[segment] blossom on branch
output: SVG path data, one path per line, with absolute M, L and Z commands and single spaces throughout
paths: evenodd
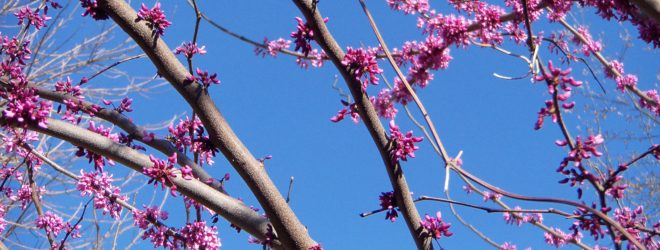
M 156 3 L 154 7 L 150 9 L 144 4 L 142 4 L 140 9 L 137 15 L 136 21 L 140 21 L 143 20 L 147 22 L 147 26 L 152 30 L 152 35 L 155 35 L 156 37 L 164 35 L 164 30 L 172 24 L 168 21 L 164 13 L 160 7 L 160 3 Z

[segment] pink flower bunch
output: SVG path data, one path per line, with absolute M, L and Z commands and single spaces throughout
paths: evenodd
M 428 70 L 433 70 L 446 69 L 449 65 L 450 60 L 453 59 L 450 54 L 450 50 L 447 43 L 440 37 L 433 35 L 429 35 L 425 41 L 417 46 L 418 56 L 411 60 L 412 65 L 409 69 L 408 74 L 410 84 L 416 84 L 423 88 L 427 86 L 430 81 L 433 80 L 433 74 Z
M 16 196 L 10 196 L 11 201 L 16 201 L 21 202 L 21 209 L 25 209 L 30 202 L 32 202 L 32 192 L 38 192 L 38 199 L 41 200 L 42 196 L 41 194 L 45 191 L 45 187 L 38 187 L 38 190 L 33 190 L 30 186 L 29 184 L 23 184 L 20 189 L 18 189 Z
M 72 84 L 70 77 L 67 77 L 66 81 L 57 81 L 55 84 L 55 89 L 56 91 L 71 95 L 71 96 L 76 97 L 80 99 L 84 99 L 83 93 L 81 88 L 80 85 L 74 86 Z
M 76 188 L 80 191 L 82 196 L 93 195 L 94 197 L 94 207 L 97 209 L 102 209 L 104 214 L 109 213 L 111 217 L 116 219 L 118 219 L 123 207 L 116 202 L 118 200 L 126 201 L 128 197 L 120 195 L 120 189 L 112 185 L 112 175 L 108 175 L 107 172 L 100 172 L 94 171 L 85 173 L 82 169 Z
M 109 165 L 114 165 L 114 161 L 108 158 L 84 148 L 85 147 L 78 147 L 78 151 L 76 152 L 76 156 L 80 157 L 85 156 L 89 161 L 89 163 L 94 162 L 94 166 L 97 171 L 103 172 L 103 167 L 105 166 L 106 160 Z M 115 142 L 119 142 L 119 136 L 115 133 L 111 133 L 112 128 L 106 128 L 102 125 L 96 126 L 95 121 L 89 121 L 88 130 L 103 136 Z
M 169 27 L 172 24 L 166 18 L 165 13 L 161 10 L 160 3 L 156 3 L 154 7 L 150 9 L 144 4 L 141 5 L 141 8 L 137 14 L 136 22 L 143 20 L 147 22 L 147 26 L 152 29 L 152 34 L 156 36 L 163 36 L 165 28 Z
M 172 156 L 168 157 L 167 162 L 157 158 L 152 155 L 149 156 L 150 161 L 155 165 L 148 168 L 143 169 L 143 173 L 152 178 L 148 181 L 148 185 L 149 184 L 153 183 L 155 187 L 160 181 L 161 187 L 164 191 L 166 185 L 170 187 L 170 191 L 173 196 L 177 196 L 176 191 L 177 187 L 172 180 L 177 177 L 176 169 L 174 166 L 177 161 L 177 155 L 175 152 Z M 181 171 L 182 178 L 190 180 L 192 177 L 192 172 L 189 168 L 184 168 L 186 169 Z
M 87 15 L 91 16 L 94 20 L 105 20 L 109 18 L 108 14 L 101 8 L 98 5 L 98 4 L 97 0 L 80 0 L 81 5 L 85 10 L 85 12 L 81 15 L 83 16 L 87 16 Z
M 28 25 L 32 25 L 38 30 L 44 27 L 46 27 L 45 21 L 52 19 L 44 14 L 40 15 L 38 8 L 36 11 L 32 11 L 29 7 L 25 6 L 15 13 L 14 14 L 19 20 L 18 25 L 22 25 L 25 19 L 29 20 L 28 21 Z
M 365 92 L 369 82 L 370 83 L 377 86 L 379 78 L 376 76 L 384 71 L 379 68 L 376 57 L 377 51 L 380 49 L 376 48 L 369 48 L 365 50 L 361 48 L 354 49 L 348 46 L 346 54 L 342 60 L 342 65 L 348 67 L 353 73 L 355 79 L 362 82 L 362 90 Z M 364 75 L 365 81 L 361 80 Z
M 503 41 L 503 37 L 500 31 L 498 31 L 502 26 L 501 22 L 500 17 L 505 13 L 503 9 L 498 6 L 494 5 L 488 5 L 485 3 L 479 2 L 480 5 L 484 5 L 476 9 L 475 16 L 475 21 L 480 24 L 482 28 L 476 31 L 476 35 L 483 43 L 496 44 L 501 44 Z
M 498 200 L 502 198 L 502 194 L 497 193 L 495 192 L 485 191 L 482 193 L 483 199 L 483 201 L 486 202 L 490 200 L 494 200 L 492 201 Z
M 589 32 L 588 27 L 584 26 L 580 26 L 579 28 L 578 26 L 578 32 L 586 41 L 586 43 L 584 43 L 576 36 L 573 37 L 571 41 L 576 45 L 581 46 L 581 52 L 586 56 L 588 56 L 596 52 L 600 52 L 602 49 L 602 45 L 600 41 L 601 40 L 595 41 L 594 41 L 590 33 Z
M 138 226 L 141 229 L 145 230 L 142 235 L 142 239 L 149 239 L 153 243 L 154 247 L 163 247 L 173 249 L 180 249 L 177 241 L 174 237 L 170 236 L 169 231 L 175 231 L 158 222 L 161 220 L 168 220 L 168 213 L 164 211 L 160 211 L 157 207 L 149 207 L 144 206 L 145 210 L 144 211 L 136 209 L 132 211 L 133 213 L 134 225 Z
M 359 113 L 358 115 L 357 105 L 354 103 L 349 103 L 343 100 L 341 100 L 342 105 L 346 107 L 342 108 L 336 115 L 330 118 L 331 121 L 336 123 L 344 119 L 347 114 L 349 114 L 354 123 L 358 123 L 360 118 Z
M 603 154 L 597 150 L 596 147 L 602 144 L 604 140 L 600 134 L 595 136 L 591 135 L 583 142 L 579 135 L 576 138 L 575 147 L 570 151 L 568 156 L 563 159 L 559 167 L 556 171 L 568 177 L 566 177 L 558 182 L 564 184 L 568 183 L 572 187 L 582 183 L 586 180 L 590 180 L 595 182 L 599 182 L 599 179 L 593 174 L 588 171 L 582 164 L 582 160 L 588 159 L 592 156 L 600 157 Z M 566 141 L 558 141 L 554 142 L 559 146 L 565 146 L 569 143 Z M 582 198 L 582 188 L 577 188 L 578 198 Z M 568 168 L 569 162 L 574 162 L 574 168 Z
M 569 229 L 573 231 L 573 235 L 577 235 L 580 234 L 580 230 L 585 231 L 589 231 L 590 235 L 596 240 L 605 236 L 605 230 L 601 227 L 605 226 L 598 217 L 592 215 L 587 209 L 581 208 L 577 208 L 574 212 L 575 220 Z M 604 213 L 608 212 L 612 209 L 608 208 L 604 208 L 600 210 Z M 596 209 L 596 204 L 592 204 L 592 208 Z
M 656 249 L 660 243 L 654 238 L 658 234 L 645 232 L 638 228 L 646 228 L 647 218 L 644 214 L 643 207 L 639 206 L 633 210 L 628 207 L 618 208 L 614 210 L 614 219 L 630 233 L 636 240 L 644 245 L 649 249 Z M 619 232 L 615 232 L 617 240 L 618 242 L 624 237 Z M 660 227 L 660 221 L 653 225 L 653 229 L 657 231 Z M 636 249 L 630 242 L 627 249 Z
M 309 53 L 307 57 L 297 57 L 296 60 L 296 64 L 298 64 L 301 68 L 306 69 L 308 68 L 311 63 L 312 67 L 319 68 L 323 66 L 324 62 L 327 57 L 326 53 L 322 49 L 319 53 L 318 49 L 314 49 L 309 52 Z
M 554 246 L 558 248 L 563 246 L 570 242 L 577 241 L 579 241 L 582 237 L 583 236 L 579 233 L 575 235 L 571 234 L 567 234 L 557 228 L 553 228 L 552 230 L 557 234 L 558 234 L 558 236 L 548 233 L 549 232 L 544 233 L 545 241 L 548 245 Z
M 387 0 L 388 5 L 394 10 L 401 11 L 408 15 L 408 14 L 413 15 L 417 13 L 423 14 L 429 12 L 429 5 L 428 0 Z
M 398 217 L 398 214 L 396 210 L 398 209 L 397 203 L 393 191 L 388 191 L 390 192 L 382 192 L 380 196 L 379 195 L 380 205 L 381 209 L 387 210 L 385 219 L 392 221 L 390 222 L 395 222 L 397 217 Z
M 44 229 L 48 235 L 50 235 L 53 237 L 57 237 L 59 233 L 63 230 L 67 232 L 71 232 L 71 236 L 74 238 L 80 238 L 80 225 L 73 227 L 68 223 L 64 223 L 61 217 L 55 214 L 48 210 L 47 212 L 40 216 L 35 220 L 36 227 L 40 229 Z
M 660 116 L 660 94 L 659 96 L 656 90 L 649 90 L 645 92 L 646 95 L 657 103 L 659 104 L 655 105 L 651 104 L 653 103 L 648 102 L 644 99 L 640 99 L 639 102 L 640 106 L 647 109 L 657 116 Z
M 205 130 L 201 122 L 197 117 L 193 122 L 187 116 L 185 120 L 180 120 L 178 124 L 175 126 L 170 125 L 168 129 L 170 134 L 170 137 L 175 146 L 180 152 L 184 152 L 187 147 L 190 147 L 191 151 L 199 155 L 200 164 L 206 163 L 210 165 L 214 164 L 213 158 L 219 150 L 219 149 L 214 146 L 209 137 L 205 134 Z M 191 131 L 194 138 L 191 138 Z
M 437 212 L 435 218 L 428 215 L 429 214 L 425 215 L 425 220 L 420 223 L 426 230 L 430 232 L 430 236 L 436 239 L 440 239 L 442 236 L 449 237 L 454 234 L 448 230 L 452 224 L 443 222 L 441 216 L 441 212 Z
M 187 79 L 193 82 L 197 82 L 203 85 L 203 86 L 206 90 L 212 84 L 219 84 L 220 82 L 221 81 L 217 79 L 217 74 L 213 74 L 209 75 L 208 71 L 203 71 L 198 68 L 196 70 L 197 77 L 190 75 Z
M 4 232 L 7 222 L 4 217 L 6 216 L 6 209 L 4 205 L 0 204 L 0 233 Z
M 499 246 L 499 250 L 517 250 L 517 246 L 515 244 L 508 242 L 504 242 L 503 244 Z
M 197 47 L 199 46 L 195 43 L 189 42 L 185 42 L 175 49 L 175 54 L 180 55 L 178 54 L 183 54 L 186 58 L 190 59 L 196 54 L 203 55 L 207 53 L 206 49 L 205 51 L 205 46 Z
M 191 249 L 207 249 L 211 250 L 220 248 L 221 244 L 220 240 L 217 235 L 218 235 L 217 229 L 215 226 L 207 227 L 205 221 L 196 221 L 188 224 L 179 231 L 181 235 L 185 240 L 184 244 L 186 248 Z
M 281 50 L 289 48 L 292 42 L 290 40 L 286 40 L 282 38 L 280 38 L 276 40 L 269 41 L 268 38 L 264 38 L 263 44 L 265 44 L 267 48 L 259 47 L 260 46 L 255 47 L 254 51 L 257 56 L 262 55 L 260 56 L 265 57 L 267 55 L 269 55 L 273 57 L 277 57 L 277 55 Z
M 548 63 L 548 70 L 545 74 L 536 76 L 534 79 L 537 81 L 545 81 L 548 87 L 548 93 L 552 95 L 557 95 L 557 99 L 561 102 L 563 102 L 561 106 L 565 109 L 571 109 L 575 106 L 575 102 L 566 102 L 571 95 L 572 87 L 578 87 L 582 85 L 582 82 L 576 80 L 571 77 L 568 77 L 572 70 L 570 68 L 566 70 L 562 70 L 558 68 L 555 68 L 551 60 Z M 535 127 L 536 130 L 541 129 L 545 116 L 551 116 L 554 122 L 556 122 L 558 109 L 556 110 L 554 100 L 547 100 L 545 103 L 546 107 L 541 109 L 538 114 L 538 118 Z M 561 90 L 561 93 L 555 93 L 560 90 Z
M 391 120 L 389 125 L 390 127 L 390 139 L 393 143 L 390 155 L 393 162 L 396 162 L 400 160 L 407 161 L 407 157 L 411 157 L 414 158 L 415 156 L 414 152 L 420 148 L 415 144 L 422 141 L 424 137 L 414 137 L 412 131 L 407 132 L 405 135 L 400 131 L 398 126 L 395 124 L 394 120 Z
M 391 120 L 395 118 L 398 111 L 394 106 L 394 100 L 392 96 L 392 91 L 387 88 L 383 88 L 379 93 L 377 97 L 371 97 L 370 100 L 377 112 L 379 116 Z
M 310 43 L 314 36 L 314 32 L 311 27 L 308 26 L 306 22 L 303 22 L 302 18 L 296 17 L 297 24 L 296 31 L 292 32 L 290 35 L 291 38 L 294 38 L 294 42 L 296 46 L 294 50 L 296 51 L 301 50 L 306 58 L 310 52 L 312 48 Z M 324 21 L 327 22 L 327 17 Z
M 113 109 L 119 113 L 127 112 L 131 112 L 134 110 L 129 106 L 132 104 L 133 100 L 127 97 L 124 97 L 121 101 L 119 105 Z M 103 103 L 106 105 L 111 105 L 113 104 L 111 100 L 103 100 Z
M 448 15 L 444 15 L 440 13 L 436 13 L 434 9 L 429 12 L 429 18 L 424 18 L 420 17 L 418 23 L 418 27 L 423 28 L 423 32 L 430 35 L 434 34 L 443 39 L 444 43 L 448 46 L 452 44 L 465 47 L 469 44 L 470 33 L 467 32 L 468 22 L 463 16 L 457 16 L 453 14 Z

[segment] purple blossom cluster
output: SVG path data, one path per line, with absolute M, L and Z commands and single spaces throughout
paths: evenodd
M 191 59 L 195 54 L 203 55 L 207 53 L 206 49 L 205 51 L 205 46 L 197 47 L 199 46 L 195 43 L 191 42 L 185 42 L 175 49 L 175 54 L 180 55 L 178 54 L 183 54 L 187 59 Z
M 221 81 L 217 79 L 217 74 L 213 74 L 209 75 L 208 71 L 203 71 L 198 68 L 196 68 L 196 72 L 197 76 L 194 76 L 190 75 L 187 79 L 192 82 L 197 82 L 202 85 L 204 89 L 208 89 L 208 87 L 212 84 L 219 84 L 220 82 Z
M 599 182 L 599 178 L 595 175 L 588 171 L 582 163 L 583 160 L 590 159 L 592 156 L 599 157 L 603 154 L 595 148 L 600 145 L 605 141 L 599 133 L 598 135 L 590 135 L 584 142 L 581 137 L 577 135 L 574 148 L 572 148 L 567 157 L 563 159 L 557 171 L 567 177 L 559 182 L 564 184 L 568 183 L 572 186 L 581 185 L 586 180 L 594 182 Z M 562 147 L 568 145 L 568 141 L 563 141 L 557 140 L 556 144 Z M 581 198 L 582 194 L 582 189 L 578 187 L 578 197 Z M 569 168 L 569 162 L 573 162 L 573 168 Z
M 114 165 L 114 161 L 109 158 L 103 156 L 83 147 L 78 147 L 78 151 L 76 152 L 76 156 L 80 157 L 85 156 L 89 160 L 89 164 L 93 162 L 96 170 L 103 172 L 106 161 L 110 165 Z M 106 128 L 102 125 L 98 125 L 98 127 L 94 121 L 89 121 L 88 130 L 103 136 L 115 142 L 119 142 L 119 136 L 115 133 L 111 133 L 112 128 Z
M 294 51 L 299 51 L 299 50 L 303 53 L 306 58 L 312 49 L 311 43 L 310 43 L 314 36 L 314 32 L 312 28 L 305 22 L 300 17 L 296 17 L 297 25 L 296 30 L 290 34 L 290 37 L 294 39 L 295 47 Z
M 642 205 L 636 208 L 631 210 L 629 207 L 617 208 L 614 212 L 614 219 L 630 234 L 638 241 L 644 245 L 649 249 L 659 249 L 660 244 L 655 237 L 660 228 L 660 220 L 651 227 L 655 230 L 651 232 L 640 230 L 640 228 L 647 228 L 647 218 L 644 213 Z M 616 232 L 616 237 L 615 241 L 620 242 L 625 239 L 619 232 Z M 628 243 L 628 249 L 635 249 L 634 245 Z
M 505 212 L 504 214 L 503 212 L 503 217 L 506 223 L 508 224 L 521 226 L 524 223 L 542 223 L 543 221 L 543 215 L 540 213 L 534 213 L 512 212 Z M 515 210 L 519 211 L 522 209 L 518 206 L 517 206 L 512 210 L 517 211 Z
M 396 201 L 393 190 L 388 192 L 382 192 L 380 196 L 379 195 L 380 205 L 381 209 L 387 210 L 385 219 L 392 221 L 390 222 L 395 222 L 398 215 L 397 211 L 398 207 Z
M 147 207 L 143 210 L 133 210 L 134 225 L 136 225 L 141 229 L 145 230 L 142 236 L 143 239 L 149 239 L 154 245 L 154 247 L 162 247 L 172 249 L 219 249 L 221 245 L 220 239 L 217 236 L 218 232 L 216 226 L 208 227 L 204 221 L 196 221 L 192 223 L 188 223 L 180 229 L 169 228 L 159 222 L 168 219 L 168 213 L 164 211 L 160 211 L 157 207 Z M 176 233 L 180 237 L 174 237 Z
M 102 209 L 104 214 L 108 213 L 113 218 L 118 219 L 122 210 L 122 206 L 115 201 L 119 200 L 126 201 L 128 197 L 120 195 L 120 189 L 112 185 L 112 175 L 108 175 L 107 172 L 102 172 L 94 171 L 85 173 L 82 169 L 76 188 L 80 191 L 82 196 L 92 195 L 94 198 L 94 207 L 97 209 Z
M 371 97 L 370 100 L 372 104 L 376 110 L 379 116 L 387 119 L 392 120 L 395 118 L 398 111 L 394 105 L 394 99 L 392 95 L 392 91 L 387 88 L 383 88 L 376 97 Z
M 401 11 L 407 14 L 413 15 L 417 13 L 424 14 L 428 12 L 430 7 L 428 1 L 429 0 L 387 0 L 388 5 L 394 10 Z
M 172 156 L 168 157 L 167 161 L 162 160 L 157 158 L 152 155 L 149 156 L 150 161 L 155 165 L 148 168 L 143 168 L 143 173 L 152 178 L 148 181 L 148 185 L 153 183 L 155 187 L 160 181 L 161 187 L 165 191 L 165 186 L 169 186 L 171 194 L 176 197 L 176 192 L 177 188 L 173 181 L 174 178 L 177 178 L 177 174 L 178 170 L 174 166 L 177 162 L 177 155 L 175 152 Z M 181 173 L 181 177 L 187 180 L 191 180 L 193 178 L 192 174 L 192 170 L 187 166 L 186 166 L 180 170 Z
M 34 12 L 30 7 L 26 6 L 22 8 L 19 11 L 14 14 L 18 19 L 19 20 L 18 25 L 22 25 L 26 19 L 28 20 L 27 24 L 33 26 L 38 30 L 46 26 L 45 22 L 51 19 L 51 17 L 49 17 L 44 14 L 39 14 L 40 10 L 38 9 L 37 8 Z
M 552 229 L 557 235 L 557 236 L 547 232 L 545 234 L 544 232 L 545 242 L 550 245 L 558 248 L 564 246 L 570 242 L 579 242 L 582 237 L 582 236 L 578 231 L 578 234 L 569 234 L 565 233 L 559 229 L 558 228 L 554 228 Z
M 149 28 L 152 29 L 152 34 L 156 36 L 156 37 L 164 35 L 164 30 L 171 25 L 171 22 L 166 19 L 165 13 L 161 10 L 160 3 L 156 3 L 153 8 L 149 9 L 146 5 L 142 4 L 140 9 L 137 15 L 136 21 L 140 21 L 144 20 Z
M 81 15 L 84 16 L 90 16 L 95 20 L 105 20 L 109 18 L 108 14 L 101 8 L 98 5 L 98 1 L 96 0 L 80 0 L 81 6 L 86 11 Z
M 331 117 L 330 120 L 335 123 L 343 120 L 347 114 L 350 115 L 350 116 L 354 123 L 358 123 L 360 118 L 357 108 L 357 105 L 354 103 L 349 103 L 343 100 L 341 100 L 341 104 L 345 107 L 339 111 L 338 112 L 335 116 Z
M 170 139 L 174 144 L 177 149 L 181 152 L 185 152 L 188 147 L 193 153 L 198 154 L 199 158 L 198 164 L 202 165 L 204 163 L 211 165 L 214 163 L 213 158 L 219 150 L 219 149 L 214 146 L 209 137 L 205 134 L 205 130 L 201 121 L 197 117 L 193 122 L 187 116 L 185 120 L 180 120 L 176 126 L 170 125 L 168 129 L 170 134 Z
M 415 144 L 422 141 L 424 137 L 414 137 L 412 131 L 407 132 L 405 135 L 400 131 L 398 126 L 395 123 L 393 119 L 389 124 L 390 128 L 390 139 L 392 142 L 392 148 L 390 154 L 392 161 L 396 162 L 400 160 L 407 161 L 407 157 L 411 157 L 414 158 L 415 156 L 414 152 L 420 148 Z
M 561 107 L 567 110 L 571 109 L 575 106 L 575 102 L 566 102 L 572 94 L 572 87 L 578 87 L 582 85 L 582 82 L 576 80 L 568 76 L 571 72 L 571 69 L 563 70 L 554 67 L 552 61 L 548 61 L 548 70 L 545 74 L 536 76 L 534 79 L 537 81 L 545 81 L 547 85 L 549 94 L 553 96 L 556 95 L 559 102 L 562 102 Z M 544 101 L 546 106 L 539 111 L 537 121 L 535 125 L 536 131 L 542 127 L 545 117 L 548 116 L 552 117 L 553 122 L 557 122 L 557 115 L 559 111 L 557 109 L 553 99 Z
M 50 211 L 48 211 L 40 216 L 35 220 L 35 224 L 37 228 L 45 230 L 47 234 L 53 237 L 57 237 L 63 230 L 68 233 L 71 233 L 71 238 L 77 238 L 81 237 L 80 232 L 80 225 L 72 226 L 67 222 L 66 224 L 61 217 L 55 214 Z
M 377 85 L 379 80 L 377 75 L 383 72 L 383 70 L 379 68 L 376 57 L 377 52 L 380 49 L 376 48 L 361 49 L 363 48 L 354 49 L 348 46 L 346 54 L 340 63 L 348 68 L 352 72 L 355 77 L 355 79 L 362 82 L 362 89 L 365 93 L 369 83 Z M 365 80 L 362 80 L 364 75 Z
M 281 50 L 289 48 L 292 42 L 289 40 L 285 40 L 287 39 L 280 38 L 276 40 L 269 41 L 268 38 L 264 38 L 263 44 L 265 44 L 267 48 L 259 47 L 255 47 L 254 51 L 257 56 L 262 55 L 260 56 L 265 57 L 267 55 L 269 55 L 273 57 L 277 57 L 277 55 Z
M 422 226 L 429 232 L 431 237 L 435 239 L 439 239 L 443 236 L 448 238 L 454 234 L 448 230 L 452 225 L 449 223 L 444 223 L 442 219 L 441 212 L 437 212 L 436 217 L 432 217 L 426 214 L 424 220 L 420 222 Z

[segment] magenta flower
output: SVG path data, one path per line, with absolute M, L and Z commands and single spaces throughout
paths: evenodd
M 186 58 L 190 59 L 196 54 L 203 55 L 207 53 L 206 49 L 205 51 L 205 46 L 198 47 L 196 43 L 189 42 L 185 42 L 175 49 L 175 54 L 180 55 L 178 54 L 183 54 Z
M 659 96 L 656 90 L 649 90 L 644 93 L 649 97 L 649 98 L 655 101 L 659 105 L 654 105 L 651 103 L 642 98 L 640 98 L 639 103 L 641 107 L 646 108 L 650 111 L 657 116 L 660 116 L 660 94 Z
M 393 162 L 396 162 L 400 160 L 407 161 L 407 157 L 411 157 L 414 158 L 415 156 L 414 152 L 420 148 L 415 144 L 422 141 L 424 137 L 414 137 L 411 131 L 407 132 L 405 136 L 401 133 L 398 126 L 394 122 L 394 120 L 390 120 L 390 139 L 393 144 L 390 154 Z
M 341 100 L 342 105 L 346 106 L 344 107 L 346 108 L 341 109 L 336 115 L 330 118 L 331 121 L 336 123 L 344 119 L 347 113 L 348 114 L 349 114 L 354 123 L 358 123 L 360 118 L 359 113 L 358 115 L 357 105 L 354 103 L 349 103 L 343 100 Z
M 68 223 L 64 223 L 61 217 L 55 214 L 50 211 L 48 211 L 41 216 L 39 216 L 35 221 L 36 227 L 40 229 L 44 229 L 48 235 L 53 237 L 57 237 L 60 232 L 64 229 L 67 233 L 71 233 L 72 238 L 80 238 L 80 225 L 73 227 Z
M 153 183 L 155 187 L 160 181 L 162 190 L 164 190 L 166 186 L 170 186 L 170 191 L 173 196 L 177 196 L 176 191 L 177 187 L 172 180 L 177 177 L 176 169 L 174 165 L 177 161 L 177 155 L 175 152 L 172 156 L 168 157 L 167 162 L 157 158 L 152 155 L 149 156 L 150 161 L 155 165 L 148 168 L 143 168 L 143 173 L 152 178 L 148 181 L 148 185 Z
M 425 220 L 420 223 L 430 233 L 430 237 L 432 237 L 435 239 L 440 239 L 442 236 L 449 237 L 453 235 L 449 230 L 452 224 L 443 222 L 441 216 L 441 212 L 437 212 L 435 218 L 428 215 L 425 216 Z
M 509 242 L 505 242 L 505 243 L 499 246 L 499 250 L 517 250 L 517 246 L 516 245 Z
M 108 14 L 101 8 L 98 5 L 97 0 L 80 0 L 81 4 L 81 5 L 85 10 L 85 12 L 81 15 L 83 16 L 87 16 L 87 15 L 91 16 L 94 20 L 105 20 L 109 18 Z
M 257 56 L 262 55 L 260 56 L 265 57 L 267 55 L 269 55 L 273 57 L 277 57 L 277 55 L 281 50 L 289 48 L 291 44 L 291 40 L 286 40 L 282 38 L 276 39 L 278 40 L 269 41 L 268 38 L 264 38 L 264 40 L 263 44 L 265 44 L 267 48 L 265 49 L 261 47 L 257 46 L 254 51 Z
M 560 236 L 556 236 L 547 232 L 545 234 L 544 232 L 545 242 L 549 245 L 554 246 L 558 248 L 563 246 L 574 239 L 575 238 L 570 235 L 565 233 L 559 229 L 555 228 L 552 230 Z
M 170 140 L 174 143 L 176 148 L 181 152 L 183 152 L 189 147 L 193 153 L 199 154 L 200 164 L 206 163 L 210 165 L 214 164 L 213 158 L 219 150 L 219 149 L 215 147 L 208 136 L 204 132 L 205 130 L 201 121 L 197 118 L 192 122 L 187 116 L 185 120 L 180 120 L 176 126 L 170 125 L 168 129 L 170 134 Z M 194 138 L 193 140 L 191 137 L 191 131 Z
M 59 81 L 55 83 L 55 89 L 56 91 L 65 93 L 77 98 L 81 99 L 85 99 L 84 98 L 82 90 L 79 85 L 75 86 L 72 85 L 71 78 L 67 77 L 66 81 Z
M 149 207 L 144 206 L 145 210 L 144 211 L 136 209 L 137 210 L 132 211 L 133 213 L 134 225 L 138 226 L 141 229 L 147 229 L 151 223 L 151 222 L 155 222 L 161 220 L 168 220 L 168 213 L 164 211 L 160 211 L 157 206 Z
M 417 25 L 421 27 L 419 22 L 424 25 L 424 32 L 432 35 L 434 34 L 443 39 L 446 45 L 455 44 L 457 47 L 460 46 L 466 47 L 469 43 L 470 34 L 467 32 L 468 22 L 463 16 L 457 16 L 453 14 L 448 15 L 444 15 L 440 13 L 437 13 L 433 10 L 429 12 L 429 19 L 420 19 Z
M 197 77 L 193 76 L 188 76 L 188 80 L 195 82 L 193 81 L 195 81 L 203 85 L 203 86 L 206 90 L 212 84 L 219 84 L 220 82 L 217 78 L 217 74 L 213 74 L 209 75 L 208 71 L 203 71 L 198 68 L 196 70 Z
M 392 191 L 388 191 L 390 192 L 382 192 L 380 196 L 379 197 L 381 209 L 387 210 L 385 219 L 392 221 L 390 222 L 395 222 L 398 215 L 397 211 L 398 207 L 394 196 L 394 192 Z
M 377 48 L 361 49 L 363 48 L 355 49 L 348 47 L 346 54 L 342 60 L 342 64 L 352 71 L 354 76 L 357 81 L 362 81 L 362 88 L 365 92 L 369 82 L 374 85 L 378 84 L 378 79 L 377 75 L 383 72 L 383 70 L 379 68 L 376 57 Z M 364 82 L 360 79 L 366 76 Z
M 305 57 L 307 57 L 312 48 L 310 43 L 314 36 L 314 32 L 311 27 L 308 26 L 307 23 L 303 22 L 302 18 L 296 17 L 296 21 L 298 22 L 297 26 L 297 30 L 291 33 L 289 37 L 294 38 L 294 42 L 296 46 L 294 50 L 296 51 L 301 50 Z M 327 22 L 327 18 L 323 21 Z
M 156 37 L 164 35 L 164 29 L 170 26 L 172 24 L 166 18 L 164 13 L 160 7 L 160 3 L 156 3 L 152 9 L 149 9 L 146 5 L 142 4 L 141 8 L 137 14 L 136 22 L 143 20 L 147 22 L 147 26 L 152 30 L 152 35 L 155 35 Z
M 586 41 L 586 43 L 583 43 L 578 37 L 574 36 L 572 40 L 573 43 L 577 45 L 581 45 L 581 51 L 585 56 L 589 56 L 591 54 L 596 52 L 600 52 L 602 49 L 602 45 L 600 41 L 594 41 L 586 26 L 580 26 L 582 27 L 578 27 L 578 31 Z
M 78 147 L 78 151 L 76 152 L 76 156 L 80 157 L 85 156 L 89 161 L 89 163 L 94 162 L 94 168 L 102 173 L 107 159 L 108 165 L 114 165 L 114 161 L 109 158 L 105 157 L 90 150 L 86 149 L 82 147 Z M 96 126 L 95 121 L 89 121 L 88 130 L 103 136 L 115 142 L 119 142 L 119 136 L 115 133 L 111 133 L 112 128 L 106 128 L 102 125 Z
M 429 12 L 429 5 L 428 0 L 387 0 L 388 5 L 394 10 L 401 11 L 408 15 L 408 14 L 413 15 L 417 13 L 423 14 Z
M 377 112 L 379 116 L 390 120 L 394 119 L 398 111 L 394 106 L 393 98 L 390 89 L 384 87 L 379 93 L 377 97 L 371 97 L 370 100 Z
M 190 223 L 183 227 L 179 232 L 185 240 L 184 244 L 186 248 L 191 249 L 219 249 L 221 245 L 220 239 L 216 236 L 218 235 L 217 229 L 215 226 L 207 227 L 205 221 L 197 221 L 190 224 Z
M 103 209 L 103 214 L 109 213 L 112 218 L 118 219 L 123 207 L 116 202 L 116 200 L 127 200 L 127 197 L 120 194 L 120 189 L 112 185 L 112 175 L 108 175 L 107 172 L 91 172 L 85 173 L 82 169 L 76 189 L 80 191 L 82 196 L 90 195 L 94 195 L 94 207 L 97 209 Z
M 22 25 L 25 19 L 27 19 L 29 25 L 33 25 L 38 30 L 44 27 L 46 27 L 45 21 L 49 20 L 52 18 L 45 15 L 41 15 L 37 12 L 32 11 L 29 7 L 25 6 L 15 13 L 14 14 L 19 20 L 18 25 Z
M 312 49 L 314 50 L 311 50 L 307 57 L 303 58 L 304 57 L 297 57 L 296 60 L 296 64 L 298 64 L 301 68 L 306 69 L 308 68 L 311 63 L 312 67 L 319 68 L 323 66 L 324 65 L 324 61 L 328 58 L 325 52 L 326 51 L 321 50 L 319 53 L 317 49 Z

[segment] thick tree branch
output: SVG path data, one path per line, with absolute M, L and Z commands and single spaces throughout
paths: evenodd
M 359 114 L 361 118 L 364 122 L 378 149 L 387 171 L 391 184 L 393 188 L 397 203 L 418 249 L 433 249 L 431 238 L 421 225 L 421 219 L 414 203 L 401 167 L 397 162 L 393 162 L 390 155 L 390 142 L 373 106 L 372 105 L 367 95 L 363 94 L 361 82 L 355 79 L 354 74 L 342 65 L 341 61 L 345 55 L 343 51 L 325 25 L 323 18 L 316 6 L 316 0 L 293 0 L 304 15 L 310 26 L 314 31 L 314 38 L 326 53 L 339 71 L 347 84 L 357 105 Z
M 293 212 L 268 176 L 262 163 L 255 158 L 237 137 L 216 106 L 206 90 L 202 86 L 187 79 L 188 73 L 186 69 L 162 40 L 155 37 L 144 21 L 136 22 L 137 13 L 123 0 L 99 0 L 98 3 L 121 28 L 134 39 L 151 60 L 158 70 L 159 74 L 169 81 L 186 100 L 203 123 L 208 131 L 212 141 L 220 150 L 245 181 L 265 211 L 284 247 L 288 249 L 305 249 L 317 245 L 308 234 L 307 230 L 298 219 Z

